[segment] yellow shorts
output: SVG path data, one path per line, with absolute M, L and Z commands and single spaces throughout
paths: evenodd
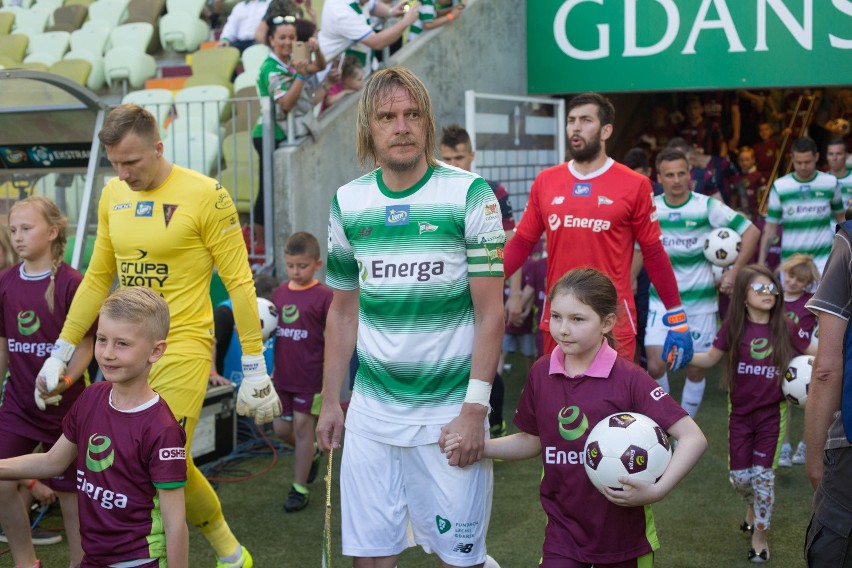
M 176 354 L 167 353 L 152 366 L 148 384 L 166 401 L 178 422 L 185 428 L 187 437 L 187 447 L 190 446 L 193 432 L 198 420 L 205 399 L 211 367 L 211 359 L 190 358 Z

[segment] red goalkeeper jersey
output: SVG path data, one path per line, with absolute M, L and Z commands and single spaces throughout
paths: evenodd
M 630 271 L 634 248 L 634 242 L 638 242 L 646 259 L 654 258 L 657 262 L 647 263 L 652 280 L 666 269 L 659 262 L 667 263 L 671 285 L 662 287 L 671 291 L 663 299 L 668 307 L 678 306 L 680 302 L 670 263 L 662 247 L 660 230 L 653 201 L 653 193 L 649 180 L 609 158 L 602 168 L 585 177 L 572 168 L 573 162 L 552 167 L 541 172 L 533 183 L 527 207 L 516 230 L 525 243 L 516 242 L 516 238 L 510 240 L 506 248 L 507 276 L 515 267 L 513 249 L 538 241 L 542 232 L 546 232 L 548 257 L 547 278 L 548 293 L 554 283 L 569 270 L 580 267 L 592 267 L 608 275 L 617 289 L 619 306 L 615 336 L 636 334 L 636 314 L 632 291 Z M 549 303 L 545 303 L 541 324 L 542 330 L 549 330 Z

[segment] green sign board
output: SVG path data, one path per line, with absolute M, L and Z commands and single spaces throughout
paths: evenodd
M 527 0 L 527 21 L 528 89 L 530 93 L 554 93 L 588 91 L 655 91 L 679 89 L 719 89 L 852 84 L 852 0 Z

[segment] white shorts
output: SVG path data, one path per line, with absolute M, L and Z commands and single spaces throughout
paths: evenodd
M 491 510 L 493 479 L 491 460 L 483 460 L 463 469 L 449 466 L 437 443 L 410 447 L 393 446 L 367 438 L 347 430 L 340 473 L 342 542 L 343 555 L 357 557 L 396 556 L 408 547 L 419 545 L 428 553 L 435 552 L 443 562 L 456 566 L 473 566 L 484 562 L 486 558 L 485 542 Z
M 694 315 L 687 314 L 689 329 L 693 339 L 693 347 L 695 352 L 707 352 L 711 347 L 717 332 L 717 313 Z M 664 346 L 668 329 L 662 322 L 663 313 L 649 310 L 645 338 L 645 346 Z

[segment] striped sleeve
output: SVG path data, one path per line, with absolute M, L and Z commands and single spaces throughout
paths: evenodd
M 465 236 L 467 255 L 468 269 L 470 277 L 479 276 L 496 276 L 503 277 L 503 258 L 505 239 L 505 234 L 502 228 L 502 219 L 500 207 L 490 186 L 478 176 L 468 188 L 465 209 Z

